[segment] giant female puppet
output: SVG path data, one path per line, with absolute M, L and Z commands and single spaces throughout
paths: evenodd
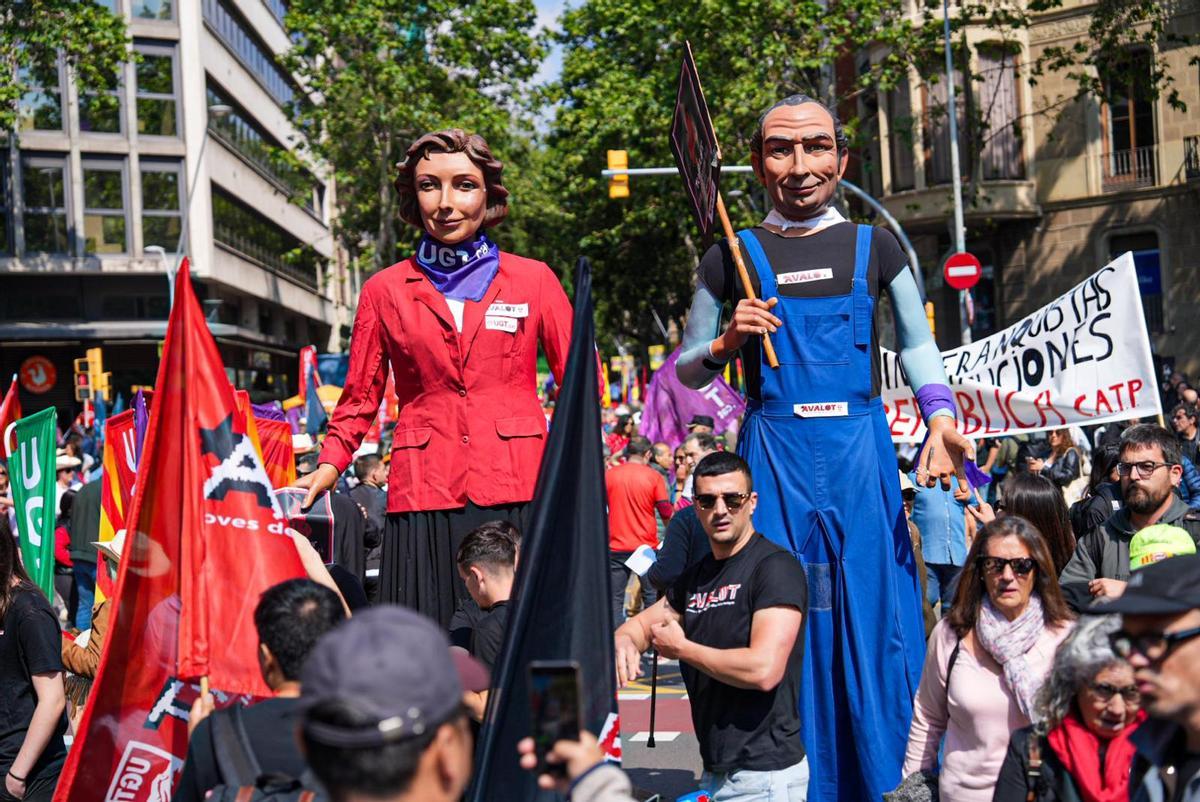
M 809 801 L 874 800 L 898 784 L 914 695 L 922 666 L 924 646 L 920 591 L 898 483 L 897 463 L 881 403 L 875 312 L 881 289 L 889 294 L 897 321 L 903 364 L 931 433 L 922 454 L 919 479 L 947 487 L 972 446 L 955 430 L 955 408 L 913 277 L 894 238 L 884 230 L 847 223 L 830 204 L 847 163 L 846 140 L 839 122 L 823 105 L 805 96 L 792 96 L 768 110 L 751 140 L 753 168 L 774 206 L 762 224 L 737 235 L 759 300 L 747 299 L 738 284 L 731 252 L 724 241 L 704 254 L 677 371 L 681 381 L 696 389 L 708 383 L 740 349 L 746 368 L 749 407 L 738 449 L 750 464 L 759 500 L 754 519 L 757 530 L 794 553 L 806 567 L 810 598 L 800 707 L 804 741 L 811 771 Z M 770 333 L 781 366 L 775 370 L 763 365 L 759 335 Z M 721 309 L 726 302 L 735 307 L 730 324 L 721 331 Z
M 484 231 L 506 218 L 508 193 L 501 182 L 501 165 L 480 136 L 453 129 L 423 135 L 409 148 L 396 180 L 401 219 L 425 231 L 414 255 L 373 275 L 363 286 L 352 332 L 349 369 L 343 394 L 333 414 L 316 471 L 306 481 L 310 501 L 318 491 L 332 488 L 376 416 L 389 370 L 393 372 L 399 404 L 388 478 L 388 501 L 380 577 L 380 600 L 408 605 L 448 626 L 459 599 L 466 595 L 455 565 L 456 550 L 465 534 L 484 521 L 502 518 L 521 524 L 523 510 L 532 497 L 546 435 L 546 422 L 536 395 L 536 365 L 539 341 L 557 381 L 561 383 L 572 323 L 572 308 L 557 278 L 546 264 L 500 251 Z

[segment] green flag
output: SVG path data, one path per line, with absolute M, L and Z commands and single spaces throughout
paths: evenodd
M 56 478 L 56 410 L 51 407 L 16 421 L 5 434 L 6 441 L 14 433 L 15 444 L 9 439 L 9 445 L 13 446 L 8 458 L 9 472 L 23 562 L 32 579 L 49 598 L 53 599 L 55 527 L 57 509 Z

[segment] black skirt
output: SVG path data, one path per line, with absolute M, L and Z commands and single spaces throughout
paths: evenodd
M 493 520 L 508 520 L 522 530 L 526 522 L 527 502 L 493 507 L 480 507 L 468 502 L 467 507 L 448 510 L 393 513 L 387 515 L 382 543 L 380 573 L 380 602 L 401 604 L 430 617 L 447 630 L 460 600 L 469 598 L 456 566 L 455 556 L 465 536 L 478 526 Z

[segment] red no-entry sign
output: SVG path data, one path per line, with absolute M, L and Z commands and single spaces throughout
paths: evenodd
M 977 284 L 982 274 L 982 267 L 978 258 L 968 252 L 960 252 L 950 256 L 944 264 L 944 277 L 947 284 L 957 290 L 969 290 Z

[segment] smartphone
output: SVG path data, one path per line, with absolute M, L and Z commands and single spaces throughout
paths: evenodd
M 558 740 L 579 740 L 582 719 L 579 664 L 574 661 L 532 661 L 528 666 L 532 729 L 539 772 L 565 777 L 566 769 L 565 764 L 547 764 L 545 757 Z
M 324 563 L 331 564 L 334 560 L 334 524 L 330 494 L 326 491 L 319 494 L 310 508 L 304 511 L 301 506 L 307 494 L 307 490 L 301 488 L 287 487 L 276 490 L 275 495 L 287 520 L 287 525 L 308 538 Z

